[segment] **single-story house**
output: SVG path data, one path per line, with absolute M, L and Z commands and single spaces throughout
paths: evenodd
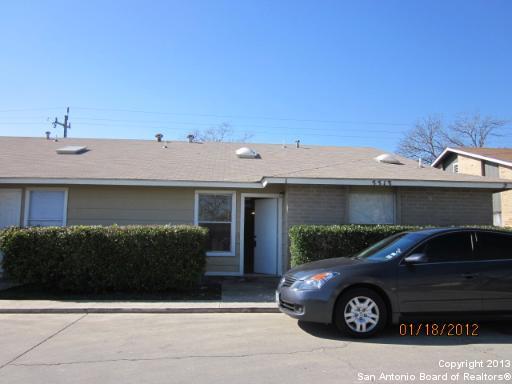
M 456 173 L 481 176 L 489 178 L 499 178 L 512 180 L 512 148 L 471 148 L 467 147 L 453 148 L 448 147 L 443 151 L 433 163 L 432 166 L 452 173 Z M 512 191 L 506 191 L 493 194 L 493 223 L 497 226 L 512 226 Z
M 300 145 L 256 144 L 94 139 L 61 139 L 57 141 L 42 138 L 0 137 L 0 226 L 71 225 L 196 224 L 210 229 L 207 274 L 240 275 L 245 273 L 280 274 L 289 266 L 288 227 L 298 224 L 342 224 L 346 223 L 432 225 L 492 224 L 492 193 L 512 187 L 512 183 L 496 178 L 452 174 L 371 148 Z

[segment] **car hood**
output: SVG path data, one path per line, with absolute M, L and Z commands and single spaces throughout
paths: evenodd
M 327 270 L 332 271 L 338 271 L 355 266 L 360 265 L 366 261 L 344 257 L 339 258 L 333 258 L 321 260 L 300 265 L 289 270 L 286 275 L 290 274 L 299 279 L 312 274 L 323 272 Z

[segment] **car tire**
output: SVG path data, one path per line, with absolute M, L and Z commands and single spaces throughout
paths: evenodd
M 334 323 L 338 330 L 345 334 L 355 338 L 365 338 L 373 336 L 379 332 L 386 326 L 388 314 L 386 305 L 380 294 L 373 290 L 368 288 L 354 288 L 347 291 L 342 294 L 337 301 L 334 314 Z

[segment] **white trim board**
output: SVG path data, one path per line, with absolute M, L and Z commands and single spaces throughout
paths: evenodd
M 431 166 L 436 167 L 445 155 L 450 152 L 478 159 L 487 161 L 512 167 L 512 162 L 507 161 L 482 155 L 476 154 L 458 149 L 447 147 L 435 160 Z
M 477 181 L 433 180 L 387 179 L 383 178 L 369 179 L 299 178 L 277 177 L 263 177 L 259 182 L 235 182 L 160 180 L 98 179 L 76 179 L 54 178 L 0 178 L 0 184 L 29 185 L 94 185 L 117 186 L 173 187 L 244 189 L 262 189 L 271 184 L 338 185 L 369 186 L 381 185 L 380 182 L 385 186 L 435 187 L 448 188 L 462 188 L 483 189 L 500 190 L 512 188 L 512 182 Z
M 10 177 L 4 178 L 0 177 L 0 184 L 31 184 L 35 185 L 39 184 L 52 185 L 96 185 L 119 186 L 147 186 L 178 187 L 221 188 L 239 188 L 260 189 L 265 187 L 259 182 L 228 182 L 206 181 L 192 181 L 170 180 L 156 180 L 134 179 L 90 179 L 68 178 L 22 178 Z
M 458 188 L 487 189 L 499 190 L 512 188 L 512 182 L 468 181 L 441 181 L 419 180 L 391 179 L 343 179 L 313 178 L 264 178 L 263 185 L 274 184 L 309 185 L 339 185 L 366 186 L 405 187 L 427 187 Z

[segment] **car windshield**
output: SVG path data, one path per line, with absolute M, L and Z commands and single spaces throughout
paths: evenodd
M 408 251 L 412 247 L 425 236 L 417 233 L 410 233 L 404 232 L 386 238 L 372 245 L 354 256 L 355 259 L 364 259 L 380 261 L 384 261 L 393 259 L 399 256 L 404 252 Z

